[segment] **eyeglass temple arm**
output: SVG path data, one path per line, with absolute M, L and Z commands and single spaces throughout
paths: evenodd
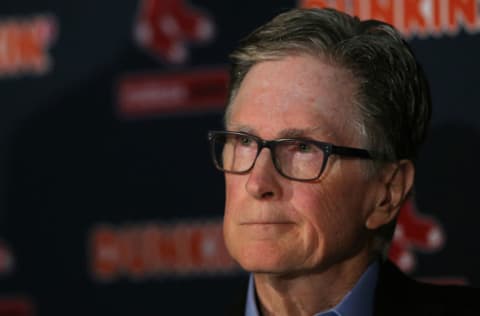
M 373 159 L 372 155 L 369 151 L 362 149 L 355 148 L 349 147 L 338 146 L 332 145 L 331 152 L 332 154 L 336 154 L 341 156 L 354 157 L 368 159 Z

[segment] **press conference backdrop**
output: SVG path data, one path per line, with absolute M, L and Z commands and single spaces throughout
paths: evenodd
M 212 167 L 206 141 L 206 130 L 222 128 L 222 111 L 225 104 L 229 53 L 243 36 L 278 13 L 294 7 L 330 6 L 359 16 L 384 20 L 398 27 L 411 44 L 430 79 L 434 105 L 433 121 L 429 139 L 419 157 L 415 193 L 402 209 L 390 256 L 407 273 L 430 282 L 480 285 L 478 230 L 480 219 L 478 184 L 480 177 L 480 110 L 479 106 L 480 44 L 480 2 L 476 0 L 433 0 L 241 1 L 203 0 L 62 1 L 6 0 L 0 7 L 0 315 L 181 315 L 189 313 L 220 315 L 239 289 L 246 276 L 226 253 L 221 234 L 224 193 L 223 176 Z

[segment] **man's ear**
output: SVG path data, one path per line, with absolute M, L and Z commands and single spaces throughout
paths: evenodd
M 380 171 L 379 176 L 380 186 L 377 193 L 377 198 L 374 210 L 369 215 L 366 222 L 366 227 L 369 229 L 374 230 L 392 221 L 396 216 L 413 185 L 415 170 L 413 163 L 409 160 L 401 160 L 397 162 L 388 164 Z

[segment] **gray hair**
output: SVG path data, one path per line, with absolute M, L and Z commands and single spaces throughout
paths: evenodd
M 314 56 L 351 72 L 358 85 L 357 94 L 353 97 L 360 114 L 360 132 L 366 136 L 367 146 L 373 151 L 382 154 L 380 158 L 392 161 L 400 159 L 413 159 L 417 154 L 420 144 L 424 141 L 431 114 L 431 100 L 427 80 L 408 45 L 391 25 L 375 20 L 360 21 L 359 19 L 332 9 L 294 9 L 279 15 L 269 22 L 257 29 L 241 41 L 239 46 L 231 55 L 232 64 L 228 105 L 225 118 L 228 120 L 231 105 L 245 76 L 252 66 L 262 61 L 279 59 L 293 54 L 308 54 Z

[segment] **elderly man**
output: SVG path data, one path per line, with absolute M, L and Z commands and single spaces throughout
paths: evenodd
M 431 113 L 431 104 L 426 79 L 409 48 L 395 29 L 379 21 L 362 21 L 333 10 L 293 10 L 280 15 L 245 38 L 232 56 L 233 61 L 229 102 L 225 117 L 226 131 L 209 132 L 215 166 L 226 173 L 226 201 L 224 223 L 224 238 L 230 254 L 246 270 L 252 272 L 246 298 L 235 312 L 241 315 L 332 315 L 351 316 L 362 315 L 480 315 L 472 309 L 472 289 L 423 285 L 407 278 L 383 258 L 394 228 L 399 209 L 412 188 L 415 170 L 412 162 L 425 136 Z

